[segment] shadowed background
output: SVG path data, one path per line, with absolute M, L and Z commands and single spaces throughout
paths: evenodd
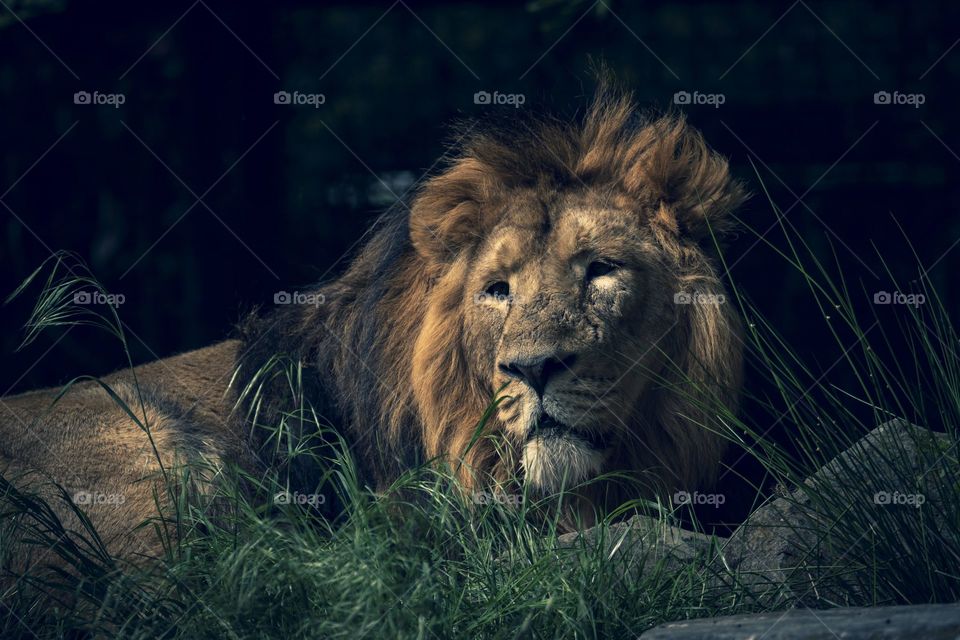
M 125 296 L 120 312 L 137 363 L 223 339 L 242 312 L 339 272 L 373 218 L 434 166 L 453 120 L 513 106 L 474 103 L 477 91 L 523 95 L 522 109 L 573 114 L 589 96 L 591 58 L 605 61 L 645 106 L 672 107 L 676 93 L 720 96 L 721 105 L 688 104 L 680 106 L 756 195 L 740 214 L 754 229 L 783 244 L 765 190 L 825 262 L 838 262 L 858 303 L 869 307 L 873 292 L 895 290 L 880 258 L 905 282 L 927 269 L 950 310 L 958 306 L 953 277 L 960 265 L 960 218 L 957 214 L 960 132 L 955 118 L 960 70 L 960 6 L 949 2 L 567 2 L 225 3 L 7 2 L 0 10 L 0 290 L 8 294 L 54 250 L 74 250 L 110 291 Z M 747 230 L 731 241 L 731 277 L 818 372 L 850 380 L 821 309 L 812 303 L 801 276 Z M 102 374 L 125 364 L 115 340 L 84 327 L 49 333 L 25 351 L 15 352 L 37 288 L 0 311 L 3 394 L 62 383 L 79 374 Z M 323 105 L 275 104 L 277 91 L 323 94 Z M 74 93 L 122 94 L 121 106 L 75 104 Z M 919 95 L 924 104 L 876 104 L 876 92 Z

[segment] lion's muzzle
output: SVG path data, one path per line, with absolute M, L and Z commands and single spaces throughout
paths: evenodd
M 554 375 L 571 369 L 576 359 L 576 354 L 565 353 L 567 354 L 542 354 L 513 359 L 498 364 L 499 370 L 509 377 L 521 380 L 527 384 L 542 398 L 548 381 Z

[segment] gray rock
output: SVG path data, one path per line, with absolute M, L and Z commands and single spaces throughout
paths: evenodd
M 867 537 L 874 522 L 882 523 L 892 517 L 913 517 L 915 512 L 898 510 L 922 508 L 924 519 L 947 534 L 957 534 L 944 520 L 943 497 L 960 485 L 960 475 L 951 438 L 896 419 L 879 426 L 790 491 L 784 491 L 760 507 L 727 539 L 702 534 L 669 525 L 655 518 L 636 516 L 629 521 L 560 536 L 559 549 L 596 549 L 626 572 L 645 572 L 654 566 L 667 571 L 697 562 L 711 578 L 707 586 L 719 591 L 744 593 L 762 607 L 779 608 L 796 605 L 853 604 L 871 600 L 862 580 L 869 553 L 897 546 L 897 553 L 909 552 L 916 541 L 891 539 L 889 525 L 870 542 L 878 547 L 857 543 Z M 923 505 L 910 504 L 910 497 L 922 496 Z M 861 530 L 851 530 L 851 522 L 867 523 Z M 849 518 L 851 509 L 858 518 Z
M 601 549 L 608 559 L 628 571 L 643 571 L 658 563 L 667 568 L 679 566 L 698 556 L 707 554 L 714 544 L 714 537 L 671 526 L 657 519 L 644 516 L 635 516 L 625 522 L 617 523 L 604 527 L 595 527 L 580 533 L 571 533 L 560 536 L 558 542 L 561 548 L 582 548 Z
M 855 490 L 855 495 L 868 494 L 872 497 L 878 492 L 900 491 L 905 494 L 913 491 L 931 474 L 949 471 L 951 439 L 947 434 L 934 432 L 911 424 L 904 420 L 897 419 L 882 424 L 808 478 L 805 484 L 813 490 L 830 486 L 848 491 Z M 912 479 L 911 486 L 903 486 Z
M 713 640 L 743 640 L 747 639 L 782 640 L 873 640 L 903 638 L 929 640 L 954 640 L 960 636 L 960 604 L 856 608 L 843 608 L 828 610 L 796 609 L 783 612 L 723 617 L 708 619 L 665 623 L 640 635 L 641 640 L 671 639 L 676 640 L 708 639 Z
M 861 551 L 855 542 L 866 538 L 870 530 L 851 531 L 843 515 L 852 510 L 868 514 L 870 523 L 882 521 L 887 509 L 924 508 L 933 520 L 943 524 L 942 494 L 956 486 L 960 476 L 954 459 L 948 455 L 951 443 L 949 436 L 932 432 L 899 419 L 882 424 L 808 478 L 796 489 L 769 501 L 753 512 L 750 516 L 721 547 L 723 563 L 731 570 L 727 582 L 743 584 L 768 607 L 795 602 L 852 602 L 860 599 L 857 585 L 843 578 L 850 566 L 856 565 Z M 910 550 L 913 540 L 890 540 L 888 526 L 883 533 L 887 545 L 894 544 Z

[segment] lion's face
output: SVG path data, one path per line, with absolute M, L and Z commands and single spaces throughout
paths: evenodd
M 546 208 L 532 198 L 518 197 L 479 248 L 466 292 L 465 335 L 475 371 L 482 371 L 492 391 L 505 396 L 496 411 L 506 433 L 521 446 L 524 478 L 532 487 L 550 491 L 601 473 L 613 447 L 629 446 L 636 403 L 661 352 L 652 336 L 663 336 L 670 327 L 672 298 L 654 237 L 634 212 L 612 207 L 586 194 L 565 196 Z
M 465 482 L 510 482 L 517 471 L 528 486 L 549 493 L 607 472 L 618 472 L 660 490 L 700 486 L 714 475 L 723 451 L 722 416 L 736 408 L 743 350 L 738 339 L 739 321 L 731 304 L 676 304 L 682 300 L 723 299 L 724 289 L 713 258 L 716 240 L 727 227 L 727 216 L 743 198 L 743 189 L 730 177 L 726 160 L 711 151 L 682 118 L 640 119 L 628 98 L 600 95 L 582 121 L 569 125 L 546 121 L 476 133 L 453 162 L 421 187 L 410 210 L 409 230 L 415 256 L 402 282 L 417 283 L 401 300 L 415 336 L 409 372 L 426 454 L 465 462 L 458 467 Z M 477 438 L 477 426 L 494 393 L 502 398 L 485 427 L 492 437 Z

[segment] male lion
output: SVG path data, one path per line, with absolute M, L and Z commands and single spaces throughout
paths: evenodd
M 336 426 L 356 459 L 363 484 L 382 491 L 405 470 L 429 460 L 450 462 L 468 489 L 549 493 L 575 488 L 582 517 L 638 494 L 700 488 L 714 478 L 724 447 L 723 416 L 734 410 L 741 378 L 740 323 L 718 276 L 715 248 L 744 192 L 720 157 L 679 117 L 644 118 L 625 94 L 602 89 L 582 118 L 573 123 L 527 118 L 476 126 L 445 168 L 421 185 L 411 201 L 388 210 L 343 276 L 317 288 L 310 304 L 291 304 L 245 319 L 235 339 L 108 376 L 104 381 L 138 418 L 139 424 L 95 381 L 78 385 L 51 406 L 57 390 L 38 391 L 4 399 L 0 469 L 6 478 L 38 475 L 95 496 L 84 507 L 111 549 L 126 554 L 156 551 L 150 528 L 127 534 L 165 502 L 151 478 L 183 461 L 204 461 L 215 470 L 229 463 L 256 472 L 264 466 L 287 465 L 293 489 L 311 491 L 322 471 L 307 457 L 289 453 L 315 442 L 306 422 L 289 418 L 306 407 Z M 291 391 L 291 378 L 270 369 L 283 362 L 294 365 L 303 395 Z M 576 487 L 605 472 L 620 472 L 621 481 Z M 496 394 L 501 399 L 479 430 L 480 420 Z M 283 435 L 260 427 L 287 420 Z

